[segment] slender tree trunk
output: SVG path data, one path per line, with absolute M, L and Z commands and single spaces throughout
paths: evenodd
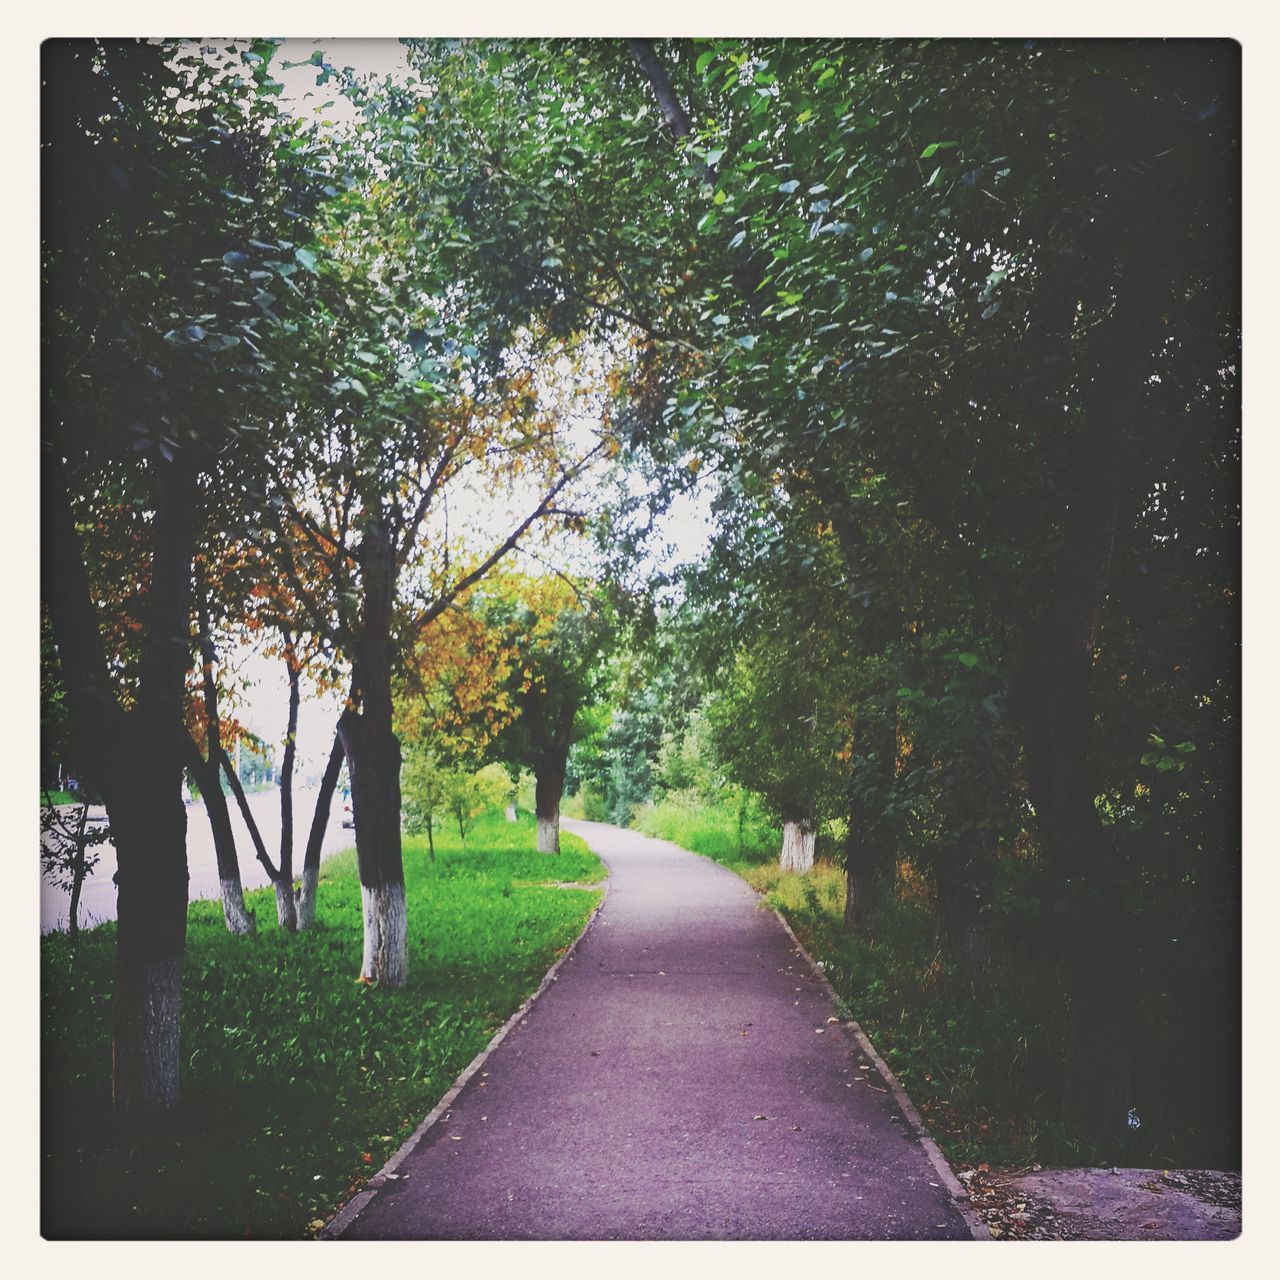
M 253 815 L 237 771 L 225 749 L 220 754 L 222 769 L 250 835 L 257 858 L 266 871 L 273 885 L 279 882 L 279 872 L 271 861 L 259 828 Z
M 362 715 L 349 717 L 340 730 L 349 767 L 358 864 L 364 910 L 364 947 L 360 977 L 391 987 L 403 986 L 407 976 L 407 925 L 400 831 L 399 744 L 390 728 L 390 715 L 374 718 L 367 711 Z
M 535 809 L 537 832 L 537 850 L 542 853 L 555 854 L 560 853 L 559 832 L 560 804 L 563 791 L 566 763 L 566 758 L 563 753 L 556 751 L 543 758 L 535 772 Z
M 88 807 L 87 802 L 82 804 L 75 840 L 75 848 L 72 872 L 72 881 L 69 910 L 69 935 L 74 941 L 78 936 L 78 908 L 85 877 L 85 845 Z
M 338 725 L 349 768 L 359 874 L 364 908 L 364 947 L 361 978 L 390 987 L 401 987 L 407 978 L 407 921 L 400 824 L 400 747 L 393 730 L 391 686 L 391 617 L 395 586 L 392 538 L 383 512 L 365 524 L 359 552 L 364 608 L 354 683 L 360 693 L 361 713 L 344 716 Z
M 220 785 L 219 764 L 222 751 L 217 683 L 214 674 L 216 655 L 210 632 L 204 585 L 200 581 L 197 612 L 200 634 L 203 697 L 206 722 L 207 758 L 203 757 L 191 741 L 187 765 L 196 776 L 203 796 L 213 839 L 225 922 L 230 933 L 243 936 L 255 933 L 256 920 L 245 904 L 234 834 L 224 793 Z
M 193 741 L 187 738 L 187 768 L 195 777 L 202 796 L 213 839 L 225 922 L 230 933 L 241 936 L 253 934 L 256 929 L 256 920 L 245 904 L 234 833 L 225 796 L 220 784 L 218 756 L 214 756 L 211 762 L 204 759 Z
M 275 883 L 278 919 L 280 926 L 291 933 L 297 931 L 297 912 L 293 881 L 293 793 L 292 788 L 296 749 L 296 739 L 300 697 L 300 672 L 291 632 L 287 628 L 283 632 L 289 687 L 288 718 L 279 782 L 281 814 L 281 838 L 278 869 L 279 876 Z
M 333 796 L 339 779 L 344 758 L 341 735 L 336 733 L 319 789 L 304 857 L 303 868 L 297 903 L 297 929 L 311 928 L 315 922 L 319 875 L 323 843 L 328 824 Z
M 803 873 L 808 872 L 813 866 L 816 835 L 812 820 L 807 813 L 793 812 L 783 814 L 783 833 L 780 860 L 781 871 Z
M 429 852 L 430 859 L 433 863 L 435 860 L 433 833 L 433 828 L 434 824 L 432 815 L 428 814 L 426 820 L 426 832 L 428 836 Z

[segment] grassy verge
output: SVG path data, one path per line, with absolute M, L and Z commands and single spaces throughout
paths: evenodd
M 1027 866 L 1004 865 L 991 927 L 992 967 L 988 988 L 975 999 L 946 950 L 938 947 L 929 888 L 904 865 L 892 892 L 877 906 L 875 943 L 851 936 L 843 925 L 845 890 L 842 868 L 820 856 L 810 874 L 783 874 L 777 866 L 780 837 L 760 826 L 739 843 L 734 807 L 695 806 L 676 800 L 640 811 L 635 824 L 640 830 L 716 860 L 741 875 L 783 915 L 826 974 L 841 999 L 844 1014 L 858 1022 L 906 1088 L 947 1157 L 955 1164 L 1028 1165 L 1120 1163 L 1142 1167 L 1239 1167 L 1238 1129 L 1218 1118 L 1223 1109 L 1210 1088 L 1171 1093 L 1169 1080 L 1187 1075 L 1177 1065 L 1187 1052 L 1175 1022 L 1144 1008 L 1134 1083 L 1145 1125 L 1122 1149 L 1099 1151 L 1080 1146 L 1062 1126 L 1059 1110 L 1068 1013 L 1062 973 L 1039 939 L 1038 910 Z
M 361 956 L 361 901 L 352 851 L 324 863 L 315 929 L 292 937 L 277 928 L 271 890 L 246 895 L 258 918 L 258 934 L 246 940 L 227 934 L 217 902 L 192 903 L 189 914 L 182 1031 L 184 1111 L 172 1132 L 137 1139 L 118 1132 L 109 1121 L 110 1011 L 115 925 L 84 933 L 76 946 L 61 932 L 42 939 L 43 1233 L 48 1237 L 297 1238 L 315 1230 L 403 1141 L 580 931 L 600 891 L 550 887 L 552 881 L 600 884 L 605 869 L 580 839 L 562 832 L 562 854 L 554 859 L 535 853 L 532 818 L 511 825 L 497 814 L 478 819 L 463 848 L 454 831 L 436 836 L 436 862 L 429 861 L 425 841 L 405 839 L 405 863 L 410 925 L 408 986 L 399 991 L 372 990 L 356 982 Z

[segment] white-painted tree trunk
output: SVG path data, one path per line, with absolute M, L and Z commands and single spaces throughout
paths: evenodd
M 789 819 L 784 821 L 780 865 L 783 871 L 807 872 L 813 866 L 816 832 L 812 824 L 807 820 L 793 820 Z
M 242 936 L 254 934 L 256 926 L 255 918 L 248 910 L 244 901 L 242 884 L 239 879 L 220 880 L 220 891 L 225 923 L 230 933 Z
M 515 801 L 511 800 L 507 805 L 505 811 L 506 820 L 513 823 L 518 820 L 518 816 L 517 807 Z
M 537 851 L 541 853 L 556 854 L 560 853 L 559 840 L 559 811 L 551 815 L 538 815 L 537 820 Z
M 280 927 L 294 932 L 297 927 L 296 900 L 292 883 L 288 881 L 280 880 L 274 885 L 277 908 L 278 923 Z
M 361 976 L 389 987 L 403 987 L 407 976 L 407 913 L 404 883 L 362 886 L 364 925 L 364 949 Z
M 313 927 L 316 913 L 316 898 L 319 878 L 318 869 L 304 867 L 297 899 L 297 928 L 301 930 Z

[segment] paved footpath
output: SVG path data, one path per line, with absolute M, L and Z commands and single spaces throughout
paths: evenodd
M 972 1239 L 917 1138 L 852 1038 L 834 1023 L 830 999 L 776 919 L 734 873 L 674 846 L 602 824 L 565 822 L 597 851 L 612 872 L 606 901 L 590 930 L 553 982 L 397 1170 L 344 1232 L 343 1239 Z

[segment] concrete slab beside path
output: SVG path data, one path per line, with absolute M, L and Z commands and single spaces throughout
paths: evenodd
M 829 994 L 777 920 L 734 873 L 667 843 L 601 824 L 565 822 L 599 853 L 612 873 L 606 900 L 592 927 L 552 983 L 343 1233 L 346 1239 L 972 1239 L 971 1231 L 919 1140 L 854 1039 L 835 1021 Z

